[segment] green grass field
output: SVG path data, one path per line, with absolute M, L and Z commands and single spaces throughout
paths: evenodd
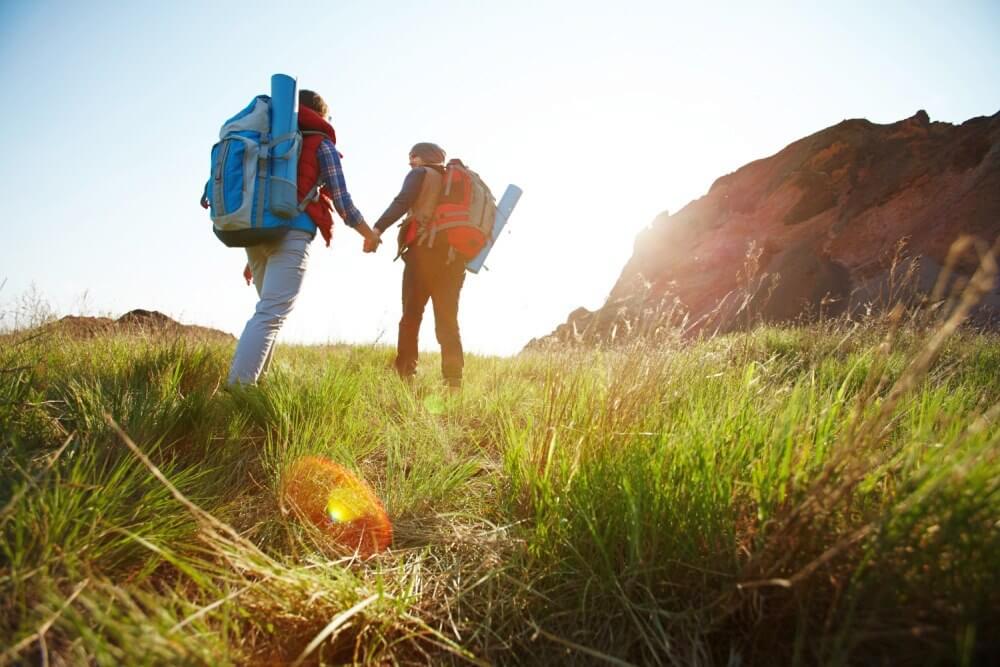
M 933 328 L 829 325 L 759 329 L 698 342 L 671 340 L 610 350 L 549 350 L 506 359 L 469 357 L 464 392 L 450 395 L 439 384 L 436 355 L 425 355 L 415 386 L 405 387 L 388 369 L 393 351 L 384 347 L 282 347 L 259 389 L 221 390 L 233 346 L 127 336 L 75 341 L 24 332 L 0 341 L 0 664 L 565 664 L 710 665 L 987 664 L 1000 655 L 1000 336 L 959 332 L 938 341 Z M 369 480 L 395 522 L 392 550 L 364 561 L 340 551 L 284 510 L 278 492 L 283 469 L 304 454 L 323 454 Z M 116 424 L 148 462 L 130 449 Z

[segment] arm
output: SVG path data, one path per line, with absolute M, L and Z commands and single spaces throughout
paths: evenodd
M 324 183 L 327 195 L 331 198 L 335 209 L 346 225 L 354 229 L 367 241 L 365 245 L 366 251 L 371 243 L 376 248 L 379 242 L 378 237 L 367 224 L 363 217 L 354 204 L 347 190 L 339 155 L 333 143 L 328 140 L 323 140 L 320 145 L 317 154 L 321 175 L 321 179 Z
M 374 225 L 376 231 L 380 234 L 393 224 L 409 210 L 417 200 L 425 175 L 425 169 L 417 167 L 408 172 L 401 189 L 390 205 Z

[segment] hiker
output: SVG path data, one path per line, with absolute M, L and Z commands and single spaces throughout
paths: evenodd
M 228 384 L 255 384 L 268 367 L 273 353 L 275 339 L 284 321 L 291 311 L 300 290 L 306 267 L 310 244 L 318 229 L 329 247 L 333 223 L 332 210 L 336 211 L 346 224 L 365 238 L 364 248 L 378 245 L 378 235 L 373 232 L 355 206 L 347 189 L 336 144 L 335 132 L 329 121 L 327 104 L 319 94 L 305 89 L 299 91 L 298 125 L 304 136 L 297 171 L 298 197 L 300 201 L 308 197 L 316 184 L 321 184 L 318 194 L 305 208 L 308 218 L 302 216 L 303 223 L 297 223 L 278 240 L 246 248 L 248 261 L 243 273 L 248 284 L 253 281 L 259 296 L 254 315 L 249 319 L 239 340 L 228 377 Z
M 465 262 L 444 239 L 428 239 L 427 224 L 433 215 L 442 190 L 445 171 L 445 151 L 434 143 L 424 142 L 413 146 L 409 153 L 410 171 L 405 178 L 400 192 L 374 225 L 375 241 L 365 240 L 365 252 L 374 252 L 382 234 L 406 213 L 399 232 L 399 254 L 404 260 L 402 283 L 402 315 L 399 325 L 395 369 L 400 376 L 408 380 L 416 374 L 418 360 L 418 335 L 425 307 L 429 298 L 433 304 L 436 336 L 441 348 L 441 367 L 445 384 L 456 389 L 461 387 L 464 359 L 458 321 L 459 296 L 465 279 Z

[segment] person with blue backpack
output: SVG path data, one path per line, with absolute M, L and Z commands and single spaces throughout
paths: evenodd
M 285 115 L 294 122 L 294 105 L 274 91 L 271 98 L 259 95 L 249 106 L 223 126 L 221 140 L 212 151 L 213 172 L 201 204 L 211 210 L 216 235 L 227 245 L 245 248 L 248 259 L 243 276 L 254 285 L 260 298 L 240 337 L 228 376 L 228 385 L 254 385 L 270 365 L 277 334 L 291 310 L 300 291 L 307 264 L 310 244 L 318 229 L 328 247 L 332 236 L 333 211 L 365 239 L 364 250 L 373 253 L 380 241 L 353 202 L 346 185 L 327 104 L 317 92 L 302 89 L 298 94 L 297 127 L 275 136 L 274 127 L 281 106 L 289 109 Z M 285 82 L 285 98 L 294 95 L 294 79 L 275 74 L 272 91 Z M 282 162 L 298 150 L 298 159 L 290 174 L 281 172 Z

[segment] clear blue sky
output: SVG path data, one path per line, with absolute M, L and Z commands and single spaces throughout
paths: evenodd
M 469 1 L 385 2 L 232 3 L 16 2 L 0 2 L 0 141 L 3 242 L 0 246 L 0 311 L 33 284 L 62 313 L 85 309 L 115 315 L 137 307 L 160 310 L 182 320 L 239 333 L 256 299 L 240 278 L 244 258 L 216 241 L 197 199 L 207 175 L 208 154 L 222 121 L 266 89 L 272 72 L 290 73 L 330 101 L 350 192 L 369 221 L 377 219 L 397 191 L 407 170 L 406 151 L 415 141 L 435 141 L 479 171 L 498 195 L 511 181 L 524 188 L 524 196 L 485 273 L 467 278 L 461 313 L 463 337 L 472 352 L 511 353 L 564 320 L 570 309 L 601 304 L 632 251 L 635 235 L 663 209 L 674 211 L 705 193 L 715 178 L 842 119 L 860 117 L 887 124 L 926 108 L 933 120 L 956 122 L 1000 111 L 1000 2 L 764 3 Z M 399 314 L 400 265 L 385 248 L 375 256 L 360 254 L 361 238 L 338 222 L 332 249 L 315 242 L 302 296 L 282 335 L 287 341 L 393 342 Z M 421 344 L 435 348 L 429 312 Z

